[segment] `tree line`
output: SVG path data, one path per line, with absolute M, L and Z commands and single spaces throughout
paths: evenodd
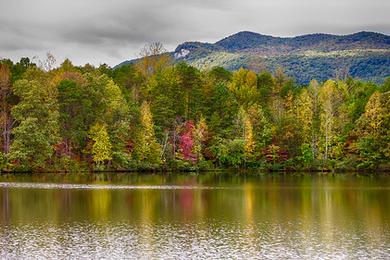
M 1 134 L 0 169 L 6 171 L 149 170 L 203 170 L 219 168 L 254 168 L 274 170 L 390 169 L 390 78 L 382 85 L 350 78 L 344 80 L 330 79 L 324 82 L 311 81 L 308 86 L 299 86 L 279 68 L 274 72 L 262 71 L 258 73 L 242 68 L 232 73 L 221 67 L 201 71 L 183 62 L 175 64 L 169 55 L 161 53 L 161 45 L 155 44 L 144 49 L 144 57 L 135 63 L 112 68 L 106 65 L 95 67 L 91 65 L 75 66 L 67 59 L 58 67 L 54 68 L 52 55 L 38 65 L 25 58 L 15 63 L 7 59 L 0 60 L 0 130 Z

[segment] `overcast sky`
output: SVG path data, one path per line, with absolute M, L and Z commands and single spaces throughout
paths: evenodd
M 247 30 L 275 36 L 292 36 L 317 32 L 344 34 L 365 30 L 375 31 L 390 34 L 390 0 L 218 0 L 49 0 L 0 0 L 0 58 L 10 58 L 17 61 L 22 57 L 44 56 L 46 52 L 51 52 L 59 62 L 66 57 L 71 59 L 75 64 L 80 65 L 88 62 L 97 65 L 104 63 L 115 65 L 124 60 L 137 57 L 140 49 L 147 43 L 160 40 L 168 50 L 172 50 L 180 43 L 187 41 L 199 41 L 214 42 L 224 37 L 243 30 Z

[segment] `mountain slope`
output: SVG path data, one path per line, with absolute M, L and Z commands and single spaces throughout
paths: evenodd
M 257 71 L 265 69 L 272 71 L 281 65 L 287 74 L 295 78 L 299 84 L 307 84 L 312 78 L 321 81 L 341 75 L 348 75 L 366 80 L 381 82 L 390 75 L 390 36 L 373 32 L 360 32 L 348 35 L 312 34 L 293 37 L 275 37 L 247 31 L 243 31 L 227 37 L 215 43 L 187 42 L 179 45 L 172 54 L 176 61 L 185 61 L 201 69 L 208 69 L 214 66 L 222 66 L 231 71 L 243 67 Z

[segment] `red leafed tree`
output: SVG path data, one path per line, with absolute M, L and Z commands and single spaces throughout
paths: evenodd
M 193 153 L 194 143 L 193 137 L 193 133 L 195 126 L 192 120 L 185 122 L 182 131 L 180 134 L 179 147 L 184 160 L 195 162 L 197 161 L 197 156 Z

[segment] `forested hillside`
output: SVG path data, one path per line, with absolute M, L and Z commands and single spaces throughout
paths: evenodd
M 344 79 L 348 76 L 378 83 L 382 83 L 390 74 L 390 36 L 372 32 L 361 32 L 344 36 L 325 34 L 313 34 L 287 38 L 275 37 L 249 32 L 239 32 L 213 44 L 196 42 L 187 42 L 179 45 L 172 54 L 177 62 L 185 61 L 199 69 L 209 69 L 216 66 L 221 66 L 232 71 L 237 70 L 241 67 L 255 71 L 267 70 L 273 72 L 279 67 L 283 67 L 287 75 L 292 77 L 300 84 L 308 84 L 313 79 L 323 82 L 329 79 Z
M 265 70 L 258 73 L 243 68 L 232 72 L 220 67 L 201 70 L 184 62 L 174 62 L 169 54 L 159 54 L 140 59 L 137 63 L 113 68 L 103 65 L 97 68 L 87 65 L 79 67 L 66 60 L 57 68 L 53 68 L 51 57 L 39 67 L 26 57 L 15 63 L 9 60 L 2 60 L 0 64 L 0 102 L 1 106 L 0 123 L 1 138 L 0 169 L 5 170 L 42 171 L 115 170 L 197 170 L 219 168 L 258 168 L 266 170 L 331 169 L 390 169 L 390 79 L 381 84 L 362 81 L 349 77 L 344 80 L 327 80 L 322 83 L 312 80 L 308 86 L 299 86 L 279 68 L 273 74 Z M 231 46 L 228 38 L 219 43 L 222 47 Z M 241 48 L 248 43 L 243 43 L 233 48 Z M 265 38 L 258 41 L 269 41 Z

